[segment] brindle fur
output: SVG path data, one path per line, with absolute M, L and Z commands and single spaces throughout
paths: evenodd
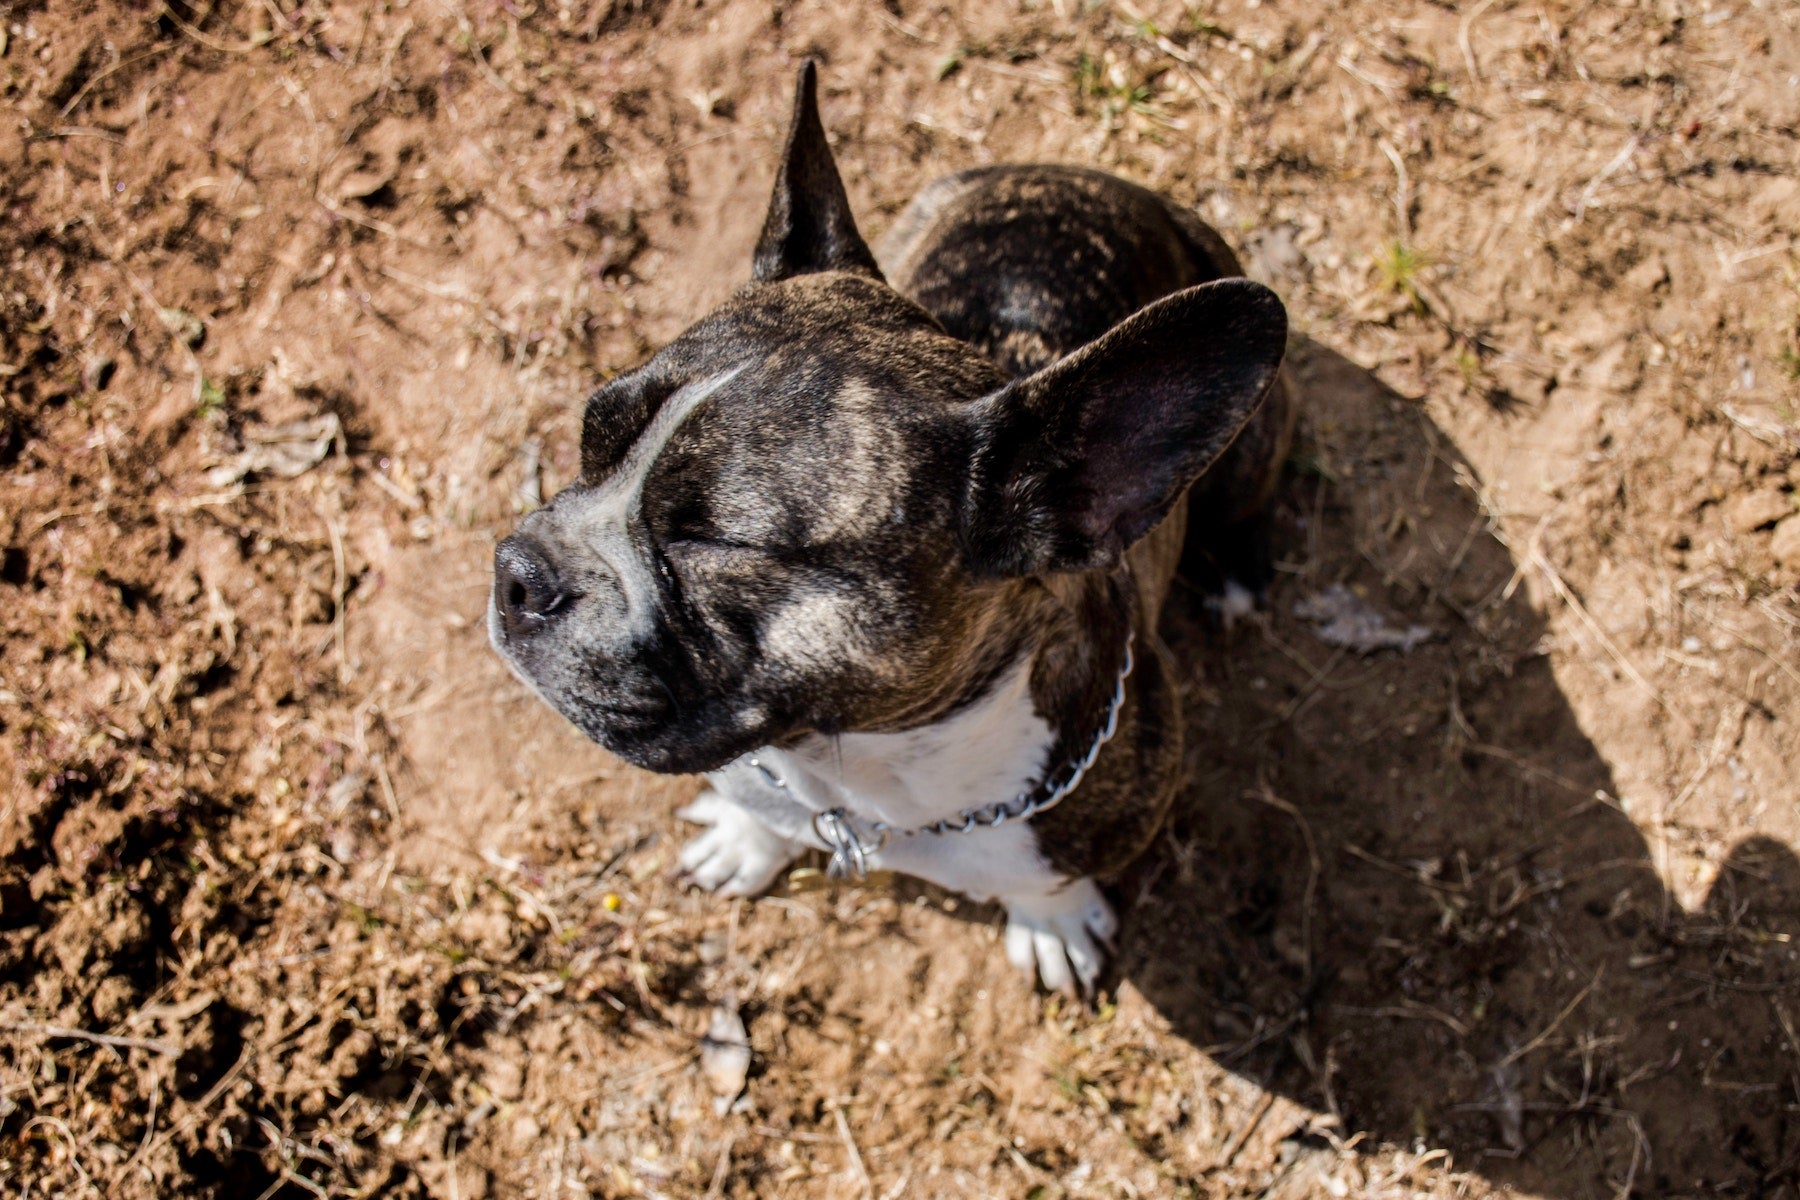
M 1187 210 L 1141 187 L 1097 171 L 1064 165 L 980 167 L 941 178 L 921 190 L 883 240 L 877 253 L 893 286 L 931 312 L 952 335 L 975 345 L 1014 378 L 1036 371 L 1092 341 L 1157 299 L 1202 282 L 1243 275 L 1237 258 L 1219 235 Z M 1228 449 L 1193 485 L 1160 527 L 1130 550 L 1132 603 L 1116 598 L 1122 582 L 1097 573 L 1058 577 L 1059 606 L 1092 631 L 1119 628 L 1121 608 L 1131 606 L 1139 638 L 1138 661 L 1116 739 L 1074 796 L 1035 821 L 1053 865 L 1070 875 L 1113 876 L 1146 847 L 1165 817 L 1181 767 L 1182 734 L 1166 649 L 1155 632 L 1178 558 L 1207 585 L 1227 574 L 1258 590 L 1265 582 L 1263 510 L 1291 441 L 1295 412 L 1286 378 L 1278 377 L 1266 400 Z M 1053 762 L 1081 753 L 1079 742 L 1104 700 L 1105 668 L 1122 651 L 1109 645 L 1085 663 L 1055 651 L 1044 654 L 1033 680 L 1036 701 L 1062 735 Z
M 1113 688 L 1129 629 L 1136 632 L 1136 664 L 1117 733 L 1078 792 L 1034 823 L 1040 853 L 1066 877 L 1116 872 L 1147 842 L 1164 816 L 1181 760 L 1181 732 L 1158 620 L 1185 543 L 1202 554 L 1255 516 L 1292 425 L 1289 401 L 1277 377 L 1287 322 L 1268 289 L 1238 279 L 1232 254 L 1205 225 L 1149 192 L 1098 173 L 1051 167 L 996 168 L 953 176 L 925 189 L 888 241 L 892 288 L 857 232 L 819 120 L 808 63 L 749 285 L 642 365 L 598 390 L 584 413 L 581 477 L 499 546 L 490 623 L 495 645 L 522 678 L 591 737 L 634 764 L 665 772 L 716 772 L 762 746 L 784 750 L 841 734 L 928 730 L 988 694 L 995 680 L 1029 656 L 1031 702 L 1053 736 L 1046 771 L 1084 752 Z

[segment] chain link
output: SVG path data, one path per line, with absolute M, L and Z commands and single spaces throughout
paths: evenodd
M 885 822 L 870 822 L 867 834 L 859 833 L 847 809 L 842 806 L 812 814 L 812 829 L 830 851 L 826 876 L 835 879 L 866 877 L 868 857 L 886 846 L 891 838 L 965 833 L 1034 817 L 1054 807 L 1076 789 L 1102 749 L 1115 734 L 1126 691 L 1126 680 L 1133 670 L 1135 631 L 1128 630 L 1124 658 L 1103 724 L 1081 758 L 1072 763 L 1065 778 L 1052 786 L 1048 777 L 1009 800 L 966 809 L 951 817 L 908 830 L 897 831 Z M 787 781 L 753 755 L 745 760 L 772 787 L 795 796 Z

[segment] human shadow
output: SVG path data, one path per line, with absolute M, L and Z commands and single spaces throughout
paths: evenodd
M 1176 605 L 1166 632 L 1188 675 L 1189 780 L 1162 841 L 1126 878 L 1119 969 L 1184 1036 L 1229 1068 L 1385 1142 L 1449 1149 L 1458 1168 L 1554 1197 L 1682 1194 L 1778 1196 L 1800 1193 L 1800 862 L 1778 841 L 1751 838 L 1731 851 L 1701 908 L 1688 912 L 1663 885 L 1644 835 L 1618 800 L 1609 769 L 1577 721 L 1544 652 L 1545 623 L 1515 584 L 1515 559 L 1488 527 L 1469 467 L 1422 410 L 1331 350 L 1302 341 L 1291 358 L 1308 417 L 1297 468 L 1284 491 L 1278 553 L 1286 558 L 1265 617 L 1225 635 L 1207 627 L 1194 605 Z M 1408 652 L 1361 654 L 1327 645 L 1295 604 L 1341 582 L 1400 627 L 1429 626 L 1433 638 Z

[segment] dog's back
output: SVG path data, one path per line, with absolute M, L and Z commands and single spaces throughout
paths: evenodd
M 977 168 L 936 180 L 914 199 L 880 248 L 891 284 L 933 313 L 949 332 L 979 347 L 1014 376 L 1026 374 L 1091 341 L 1145 305 L 1183 288 L 1241 272 L 1227 247 L 1212 235 L 1213 246 L 1201 246 L 1182 219 L 1207 236 L 1212 232 L 1149 190 L 1097 171 L 1057 166 L 1030 165 Z
M 1053 165 L 979 167 L 937 179 L 917 195 L 882 242 L 877 254 L 892 285 L 933 314 L 950 334 L 975 345 L 1013 376 L 1029 373 L 1093 340 L 1139 309 L 1172 292 L 1220 278 L 1243 275 L 1238 259 L 1220 236 L 1195 215 L 1152 191 L 1099 171 Z M 1278 378 L 1261 408 L 1227 452 L 1189 491 L 1189 536 L 1183 567 L 1207 592 L 1224 592 L 1234 582 L 1256 592 L 1266 583 L 1269 571 L 1262 512 L 1288 451 L 1296 413 L 1287 379 Z

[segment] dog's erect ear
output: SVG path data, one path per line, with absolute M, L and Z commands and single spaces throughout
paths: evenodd
M 1258 408 L 1276 376 L 1286 346 L 1286 311 L 1272 291 L 1248 280 L 1228 278 L 1175 293 L 1142 310 L 1080 350 L 974 404 L 973 462 L 960 513 L 962 543 L 973 571 L 985 576 L 1020 576 L 1108 567 L 1164 517 L 1187 487 L 1223 453 Z
M 849 203 L 824 132 L 816 101 L 816 65 L 809 58 L 801 66 L 787 140 L 765 222 L 754 255 L 752 275 L 758 281 L 776 281 L 797 275 L 827 271 L 851 271 L 882 278 L 874 257 L 856 229 Z

